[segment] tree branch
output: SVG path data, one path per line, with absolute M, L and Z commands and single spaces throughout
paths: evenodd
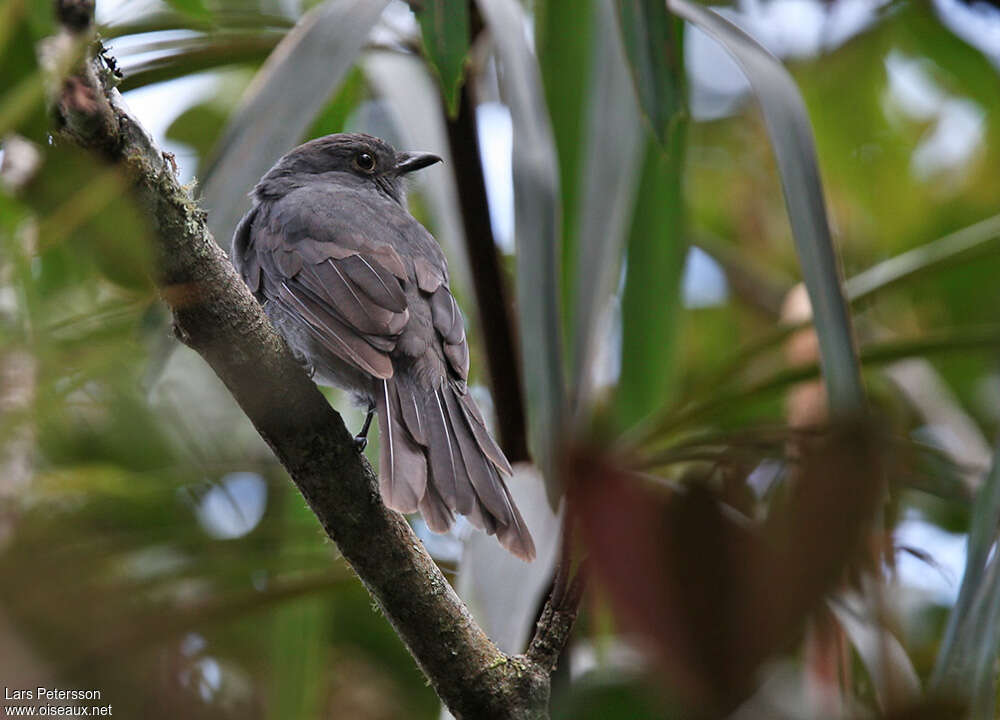
M 292 355 L 207 229 L 205 214 L 178 183 L 169 162 L 122 102 L 107 61 L 99 54 L 83 63 L 63 84 L 53 104 L 60 126 L 58 138 L 93 150 L 125 171 L 132 183 L 135 195 L 155 229 L 155 279 L 163 298 L 172 309 L 177 337 L 202 355 L 226 386 L 285 468 L 314 513 L 389 620 L 449 709 L 459 718 L 547 718 L 550 670 L 527 656 L 508 656 L 498 650 L 476 623 L 403 518 L 383 505 L 371 467 L 357 451 L 341 417 L 332 409 Z M 59 0 L 60 16 L 74 19 L 62 28 L 64 37 L 90 31 L 90 22 L 82 25 L 76 12 L 89 0 Z
M 588 575 L 586 559 L 579 563 L 576 574 L 572 576 L 573 542 L 573 532 L 575 521 L 574 507 L 567 503 L 564 510 L 560 544 L 560 555 L 553 580 L 552 588 L 536 624 L 536 631 L 526 652 L 527 657 L 550 675 L 555 669 L 558 661 L 568 642 L 577 617 Z
M 511 462 L 530 461 L 527 445 L 525 415 L 519 359 L 506 287 L 491 225 L 479 144 L 471 78 L 462 85 L 458 115 L 447 122 L 447 131 L 462 214 L 466 249 L 473 281 L 497 419 L 498 436 L 504 451 Z

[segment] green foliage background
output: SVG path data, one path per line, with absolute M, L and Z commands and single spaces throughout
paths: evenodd
M 0 2 L 0 129 L 9 164 L 13 133 L 32 142 L 39 161 L 28 182 L 0 189 L 0 452 L 0 620 L 0 675 L 29 666 L 52 684 L 102 689 L 120 717 L 436 718 L 440 707 L 415 665 L 220 384 L 194 355 L 171 342 L 168 319 L 149 278 L 151 220 L 116 170 L 51 138 L 39 43 L 57 32 L 48 3 L 4 0 Z M 541 313 L 557 295 L 566 375 L 587 384 L 596 325 L 580 297 L 605 285 L 620 314 L 620 373 L 569 411 L 528 396 L 535 438 L 556 438 L 560 412 L 606 448 L 627 448 L 650 475 L 671 486 L 725 468 L 736 479 L 717 494 L 752 518 L 766 516 L 774 496 L 753 497 L 746 478 L 763 460 L 787 461 L 784 435 L 764 432 L 788 427 L 787 390 L 819 371 L 792 367 L 780 322 L 781 305 L 803 274 L 764 117 L 752 101 L 719 119 L 697 120 L 687 110 L 682 24 L 659 4 L 539 1 L 530 9 L 546 122 L 558 162 L 554 235 L 561 266 L 549 289 L 520 293 L 521 313 Z M 880 280 L 851 306 L 870 403 L 899 450 L 902 469 L 890 478 L 883 530 L 913 516 L 992 547 L 996 516 L 972 523 L 972 496 L 993 503 L 986 459 L 936 446 L 913 396 L 882 372 L 890 360 L 923 359 L 947 391 L 936 408 L 964 416 L 989 444 L 1000 426 L 998 287 L 1000 236 L 994 221 L 1000 199 L 1000 87 L 994 62 L 951 32 L 928 3 L 898 0 L 885 5 L 869 28 L 814 57 L 786 60 L 809 114 L 841 271 L 848 278 L 969 227 L 961 253 L 918 254 L 903 281 Z M 100 33 L 123 63 L 125 92 L 205 72 L 217 74 L 218 92 L 180 113 L 166 136 L 190 149 L 181 164 L 209 186 L 254 73 L 300 18 L 268 2 L 172 0 L 160 10 L 108 21 Z M 926 689 L 949 687 L 981 717 L 992 717 L 994 673 L 962 685 L 941 685 L 949 667 L 993 668 L 997 645 L 995 561 L 966 588 L 972 630 L 953 619 L 954 646 L 943 645 L 950 610 L 908 591 L 917 612 L 897 611 L 887 625 Z M 612 11 L 637 92 L 634 98 L 632 157 L 622 160 L 633 189 L 625 214 L 606 241 L 617 247 L 610 265 L 591 253 L 581 221 L 588 178 L 604 171 L 588 152 L 594 142 L 599 35 Z M 577 643 L 596 658 L 587 675 L 557 685 L 554 717 L 675 717 L 673 677 L 616 660 L 622 626 L 618 610 L 598 582 L 581 619 Z M 442 88 L 434 104 L 442 119 L 456 110 L 461 83 L 482 77 L 483 97 L 497 95 L 483 44 L 469 46 L 468 31 L 482 21 L 476 7 L 442 0 L 421 4 L 420 31 L 363 51 L 427 57 L 427 72 Z M 981 120 L 976 152 L 956 166 L 921 174 L 913 158 L 941 122 L 940 107 L 923 117 L 908 116 L 891 90 L 888 66 L 914 62 L 945 102 L 967 103 Z M 223 540 L 200 523 L 197 506 L 235 472 L 256 472 L 267 491 L 263 516 L 246 535 Z M 361 62 L 348 68 L 300 139 L 349 129 L 378 130 L 380 93 Z M 685 307 L 681 293 L 683 261 L 692 245 L 712 256 L 727 273 L 729 298 L 707 307 Z M 842 691 L 863 711 L 880 712 L 863 649 L 854 644 Z M 425 189 L 417 187 L 412 208 L 433 232 L 442 232 Z M 472 327 L 474 381 L 486 385 L 478 328 Z M 321 83 L 328 67 L 298 67 L 297 83 Z M 472 294 L 460 298 L 473 325 Z

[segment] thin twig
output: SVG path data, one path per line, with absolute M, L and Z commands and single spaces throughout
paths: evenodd
M 447 123 L 449 144 L 462 214 L 466 247 L 479 314 L 480 331 L 484 341 L 494 404 L 497 416 L 499 440 L 506 455 L 513 462 L 529 460 L 518 348 L 516 344 L 510 302 L 491 225 L 477 132 L 475 101 L 468 81 L 462 88 L 458 115 Z
M 586 558 L 577 565 L 575 574 L 572 573 L 573 523 L 571 507 L 567 506 L 563 522 L 560 555 L 551 590 L 536 626 L 536 630 L 525 656 L 545 672 L 551 674 L 568 642 L 574 626 L 586 584 L 588 572 Z

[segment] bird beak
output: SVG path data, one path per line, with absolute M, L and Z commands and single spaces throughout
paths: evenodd
M 395 166 L 396 175 L 403 175 L 426 167 L 439 162 L 443 162 L 439 156 L 430 153 L 408 152 L 402 152 L 397 154 L 398 161 Z

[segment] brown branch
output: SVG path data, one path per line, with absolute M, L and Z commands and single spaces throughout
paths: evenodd
M 474 100 L 468 79 L 462 87 L 458 115 L 447 123 L 448 137 L 463 220 L 465 241 L 477 304 L 497 419 L 498 436 L 504 451 L 512 463 L 529 460 L 518 348 L 515 343 L 510 303 L 490 220 L 477 131 Z
M 358 452 L 342 420 L 303 371 L 208 231 L 205 214 L 177 181 L 168 161 L 121 101 L 106 61 L 100 54 L 79 67 L 53 102 L 60 124 L 59 139 L 87 147 L 122 168 L 132 182 L 134 194 L 155 228 L 155 279 L 174 316 L 176 334 L 210 364 L 278 458 L 325 529 L 378 604 L 449 709 L 459 718 L 547 718 L 550 671 L 527 656 L 508 656 L 499 651 L 478 626 L 401 515 L 383 506 L 371 467 Z M 75 24 L 63 28 L 63 34 L 87 31 Z M 81 6 L 81 0 L 59 0 L 65 5 Z
M 572 572 L 574 515 L 571 506 L 567 504 L 564 513 L 560 545 L 560 556 L 554 577 L 552 588 L 536 624 L 536 631 L 525 654 L 535 664 L 550 676 L 555 669 L 558 661 L 568 642 L 576 620 L 588 576 L 586 559 L 580 562 L 574 576 Z

